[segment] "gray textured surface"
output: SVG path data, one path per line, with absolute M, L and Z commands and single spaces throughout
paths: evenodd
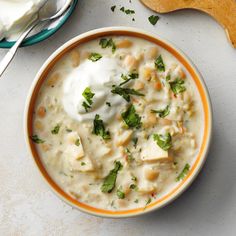
M 16 58 L 0 83 L 0 146 L 1 150 L 0 159 L 0 235 L 30 235 L 87 235 L 105 236 L 110 235 L 146 235 L 150 236 L 155 235 L 236 235 L 236 227 L 235 223 L 236 213 L 236 153 L 235 149 L 236 141 L 236 91 L 236 50 L 230 46 L 221 27 L 209 17 L 204 14 L 192 11 L 183 11 L 161 16 L 160 20 L 154 28 L 146 19 L 152 12 L 146 9 L 136 0 L 131 5 L 128 1 L 94 0 L 80 0 L 76 11 L 63 28 L 55 35 L 42 43 L 32 47 L 21 49 Z M 118 220 L 96 218 L 79 212 L 66 205 L 51 192 L 43 181 L 26 150 L 23 135 L 23 114 L 25 101 L 27 93 L 34 76 L 46 58 L 58 47 L 72 37 L 91 29 L 114 25 L 135 26 L 160 35 L 170 40 L 180 47 L 193 61 L 204 76 L 207 85 L 213 102 L 214 118 L 214 132 L 213 141 L 208 159 L 202 172 L 188 191 L 173 203 L 157 212 L 138 218 Z M 136 22 L 132 22 L 131 18 L 118 11 L 113 14 L 110 10 L 111 6 L 117 3 L 136 10 L 135 18 Z M 0 50 L 0 58 L 5 55 L 5 50 Z

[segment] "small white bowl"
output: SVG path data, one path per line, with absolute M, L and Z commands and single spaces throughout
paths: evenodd
M 126 27 L 110 27 L 106 28 L 96 29 L 80 35 L 67 42 L 53 53 L 46 61 L 41 68 L 35 78 L 30 90 L 25 111 L 25 135 L 26 141 L 29 151 L 42 175 L 51 188 L 60 198 L 73 207 L 85 212 L 98 216 L 116 218 L 137 216 L 138 215 L 142 215 L 167 205 L 179 196 L 189 187 L 200 171 L 206 159 L 210 144 L 212 132 L 212 110 L 209 96 L 201 75 L 191 61 L 174 45 L 156 35 L 151 34 L 139 29 Z M 34 104 L 39 90 L 47 75 L 58 60 L 62 58 L 64 54 L 81 44 L 96 38 L 101 37 L 110 36 L 108 35 L 119 36 L 117 35 L 131 36 L 145 39 L 162 47 L 168 51 L 181 62 L 190 74 L 197 88 L 201 98 L 204 116 L 204 132 L 202 141 L 199 152 L 194 163 L 185 179 L 181 182 L 166 195 L 148 205 L 145 209 L 139 208 L 129 210 L 113 211 L 93 207 L 74 199 L 62 190 L 47 172 L 38 154 L 34 144 L 29 137 L 32 135 L 32 119 Z

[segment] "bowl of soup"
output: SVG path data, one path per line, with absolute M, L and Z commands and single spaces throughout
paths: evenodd
M 201 169 L 206 159 L 211 139 L 212 125 L 212 114 L 210 101 L 206 87 L 201 76 L 193 64 L 179 49 L 160 37 L 135 28 L 119 27 L 113 27 L 94 30 L 75 37 L 54 52 L 44 64 L 36 76 L 28 96 L 25 117 L 25 134 L 30 153 L 42 175 L 48 184 L 61 199 L 79 210 L 99 216 L 108 217 L 127 217 L 141 215 L 163 207 L 178 197 L 193 181 Z

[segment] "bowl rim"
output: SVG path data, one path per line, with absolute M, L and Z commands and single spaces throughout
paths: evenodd
M 71 206 L 84 212 L 97 216 L 112 218 L 121 218 L 132 217 L 145 214 L 161 208 L 172 202 L 184 192 L 191 184 L 197 176 L 206 160 L 211 141 L 212 133 L 212 107 L 208 91 L 203 79 L 196 67 L 185 54 L 172 43 L 155 34 L 150 33 L 137 28 L 120 26 L 122 27 L 108 27 L 92 30 L 74 37 L 56 50 L 44 63 L 35 77 L 30 89 L 27 97 L 24 116 L 24 124 L 25 140 L 30 154 L 43 178 L 57 196 Z M 117 36 L 121 35 L 142 38 L 151 42 L 155 43 L 168 51 L 180 61 L 188 71 L 194 81 L 201 99 L 203 108 L 204 122 L 204 129 L 202 143 L 198 155 L 187 176 L 172 190 L 160 199 L 154 201 L 144 208 L 137 208 L 129 210 L 114 211 L 97 208 L 91 206 L 80 202 L 74 199 L 64 192 L 52 179 L 41 161 L 39 156 L 36 151 L 35 144 L 31 141 L 30 136 L 32 133 L 32 112 L 37 95 L 37 93 L 50 70 L 61 57 L 74 48 L 81 44 L 100 37 Z
M 65 14 L 59 21 L 56 26 L 50 29 L 43 29 L 39 32 L 25 39 L 20 47 L 24 47 L 33 45 L 45 40 L 46 39 L 50 37 L 58 31 L 65 23 L 69 18 L 75 9 L 78 0 L 74 0 L 73 5 Z M 16 41 L 9 41 L 2 39 L 4 40 L 0 40 L 0 48 L 10 48 L 14 45 Z

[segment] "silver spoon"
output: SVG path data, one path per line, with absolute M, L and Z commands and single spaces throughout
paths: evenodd
M 31 23 L 27 29 L 19 38 L 10 50 L 9 50 L 0 63 L 0 78 L 10 63 L 13 59 L 19 47 L 24 40 L 31 31 L 39 24 L 45 22 L 54 20 L 62 16 L 73 4 L 72 5 L 73 0 L 66 0 L 65 4 L 61 7 L 61 9 L 54 15 L 49 17 L 40 14 L 40 11 L 43 11 L 43 8 L 49 0 L 48 0 L 44 2 L 44 3 L 41 7 L 38 12 L 38 17 Z

